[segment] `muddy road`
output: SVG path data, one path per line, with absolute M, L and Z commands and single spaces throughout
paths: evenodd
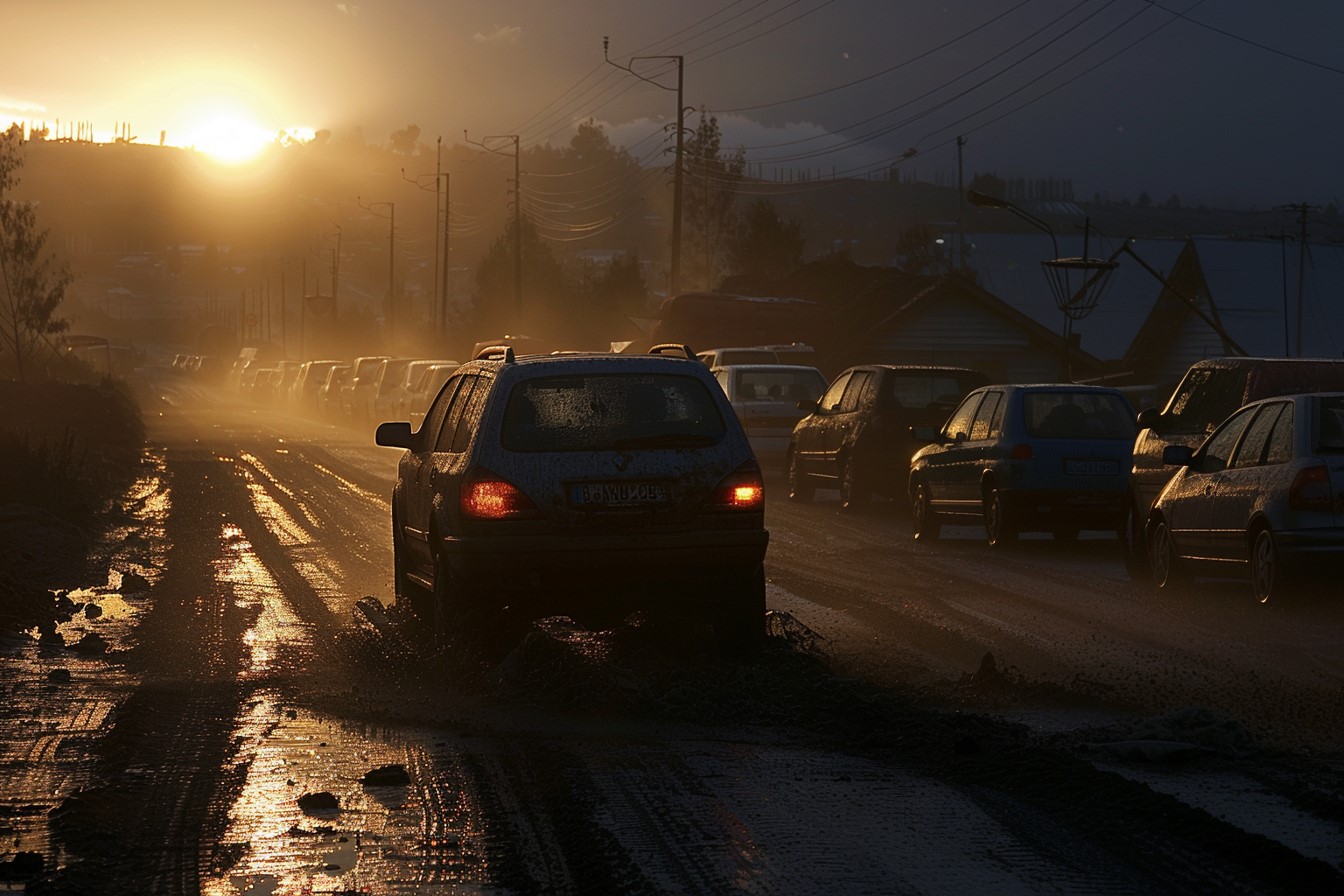
M 151 434 L 146 470 L 105 553 L 110 576 L 69 596 L 86 607 L 53 639 L 13 638 L 2 645 L 0 869 L 10 888 L 33 893 L 581 893 L 1344 892 L 1341 614 L 1322 601 L 1280 610 L 1230 598 L 1227 583 L 1201 583 L 1175 601 L 1131 586 L 1110 541 L 1086 538 L 1071 547 L 1030 539 L 1010 553 L 990 552 L 971 530 L 952 529 L 937 545 L 914 545 L 905 518 L 888 507 L 842 516 L 826 491 L 810 506 L 789 505 L 776 485 L 768 509 L 771 638 L 757 656 L 732 662 L 715 655 L 704 632 L 655 631 L 636 622 L 598 634 L 549 620 L 520 643 L 493 652 L 433 651 L 387 604 L 392 591 L 388 499 L 397 453 L 374 447 L 365 434 L 256 408 L 164 375 L 146 382 L 142 401 Z

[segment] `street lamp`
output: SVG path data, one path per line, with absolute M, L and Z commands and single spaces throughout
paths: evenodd
M 1054 256 L 1041 262 L 1057 306 L 1064 316 L 1062 373 L 1065 381 L 1071 381 L 1070 348 L 1072 321 L 1084 318 L 1093 310 L 1105 291 L 1118 264 L 1114 257 L 1108 259 L 1094 258 L 1088 255 L 1090 223 L 1085 220 L 1083 254 L 1077 257 L 1061 257 L 1054 231 L 1046 222 L 1002 198 L 972 190 L 967 192 L 967 200 L 977 207 L 1004 209 L 1050 235 Z

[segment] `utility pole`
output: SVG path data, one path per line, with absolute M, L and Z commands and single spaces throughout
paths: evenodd
M 522 321 L 522 243 L 521 220 L 521 180 L 519 135 L 495 135 L 483 137 L 481 141 L 474 144 L 490 152 L 498 152 L 487 147 L 485 141 L 494 140 L 512 140 L 514 148 L 514 182 L 515 186 L 514 205 L 514 248 L 515 318 L 517 326 L 521 329 Z M 464 129 L 464 141 L 472 143 L 466 135 Z
M 1303 349 L 1303 333 L 1305 270 L 1307 243 L 1307 217 L 1309 212 L 1320 207 L 1304 203 L 1292 205 L 1281 205 L 1274 208 L 1297 211 L 1298 215 L 1299 231 L 1298 235 L 1299 251 L 1298 289 L 1297 302 L 1296 338 L 1296 356 L 1301 358 Z
M 635 72 L 633 66 L 634 62 L 645 60 L 657 60 L 674 61 L 677 67 L 676 101 L 677 105 L 675 153 L 673 186 L 673 213 L 671 243 L 671 260 L 669 282 L 669 295 L 679 294 L 681 248 L 682 244 L 682 220 L 684 152 L 684 117 L 687 110 L 684 104 L 684 57 L 680 55 L 631 57 L 629 64 L 621 66 L 608 58 L 609 37 L 603 36 L 604 61 L 664 90 L 672 89 L 663 84 Z
M 389 349 L 395 346 L 396 340 L 396 325 L 395 264 L 395 203 L 389 201 L 375 202 L 365 206 L 357 195 L 357 203 L 366 210 L 376 215 L 373 211 L 374 207 L 385 205 L 389 208 L 389 280 L 386 310 L 386 317 Z
M 963 180 L 963 148 L 966 142 L 965 137 L 957 136 L 956 141 L 958 153 L 958 196 L 959 200 L 958 219 L 958 271 L 965 273 L 965 192 Z

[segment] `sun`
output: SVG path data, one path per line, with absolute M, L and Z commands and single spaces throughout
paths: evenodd
M 228 165 L 241 165 L 253 160 L 262 153 L 265 148 L 275 140 L 275 134 L 245 114 L 226 112 L 216 114 L 202 120 L 183 142 L 220 163 Z

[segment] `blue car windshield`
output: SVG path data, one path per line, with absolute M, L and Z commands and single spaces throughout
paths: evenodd
M 1023 405 L 1026 430 L 1029 436 L 1038 438 L 1087 439 L 1108 439 L 1133 440 L 1136 434 L 1134 414 L 1127 401 L 1120 395 L 1103 392 L 1060 392 L 1033 392 L 1025 395 Z
M 597 373 L 543 377 L 522 381 L 513 388 L 507 401 L 501 435 L 502 446 L 510 451 L 535 452 L 696 448 L 719 443 L 727 429 L 716 400 L 697 377 L 651 373 Z

